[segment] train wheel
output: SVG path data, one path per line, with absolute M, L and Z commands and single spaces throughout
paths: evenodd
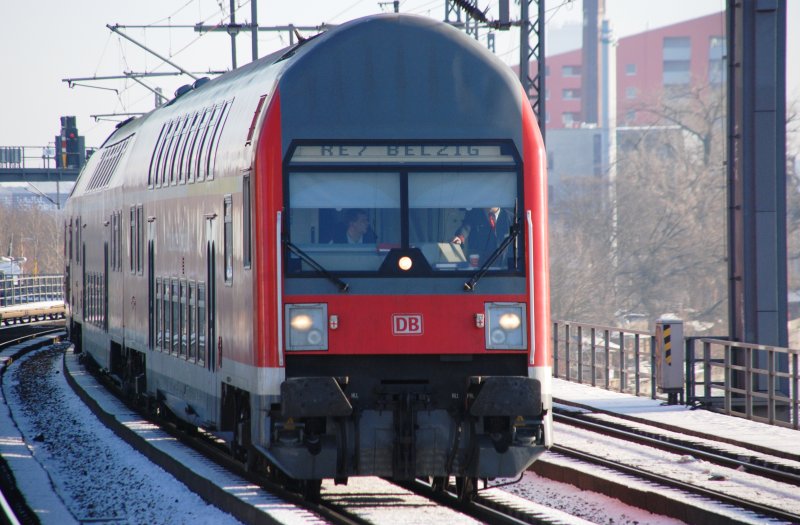
M 231 445 L 231 450 L 235 458 L 245 463 L 248 467 L 252 466 L 251 459 L 253 455 L 251 450 L 251 421 L 250 414 L 249 395 L 245 392 L 238 392 L 235 398 L 236 408 L 236 420 L 233 430 L 233 437 Z
M 477 490 L 477 479 L 473 477 L 456 477 L 456 493 L 459 500 L 463 502 L 467 502 L 472 500 L 475 498 Z
M 301 481 L 302 494 L 305 499 L 309 501 L 319 501 L 321 492 L 321 488 L 322 480 L 311 479 Z
M 449 478 L 445 476 L 434 476 L 431 483 L 431 487 L 434 492 L 439 493 L 444 492 L 447 487 L 448 482 Z

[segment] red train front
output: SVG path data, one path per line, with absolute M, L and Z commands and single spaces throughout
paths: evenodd
M 419 16 L 385 15 L 356 20 L 202 85 L 146 116 L 120 127 L 87 164 L 68 203 L 66 223 L 71 338 L 131 390 L 154 399 L 180 417 L 227 438 L 237 457 L 266 459 L 275 470 L 300 481 L 374 474 L 396 478 L 457 476 L 467 488 L 475 478 L 509 477 L 523 471 L 551 442 L 550 346 L 545 155 L 541 138 L 528 100 L 511 70 L 472 40 L 450 27 Z
M 507 67 L 451 28 L 420 18 L 376 17 L 353 24 L 301 57 L 283 75 L 267 111 L 256 167 L 272 174 L 268 184 L 256 185 L 257 198 L 266 203 L 257 236 L 263 240 L 261 272 L 283 267 L 283 275 L 272 273 L 275 284 L 265 286 L 258 304 L 278 303 L 260 313 L 260 347 L 281 349 L 266 355 L 268 366 L 286 367 L 280 400 L 270 411 L 268 458 L 296 478 L 341 477 L 364 474 L 406 478 L 418 476 L 500 477 L 517 475 L 549 444 L 549 315 L 547 273 L 546 183 L 542 142 L 527 100 Z M 280 312 L 277 324 L 270 314 Z

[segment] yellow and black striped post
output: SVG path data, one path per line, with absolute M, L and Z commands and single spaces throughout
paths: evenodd
M 659 319 L 656 323 L 656 384 L 659 391 L 667 394 L 670 404 L 676 404 L 678 396 L 683 397 L 684 385 L 685 381 L 683 321 L 678 319 Z

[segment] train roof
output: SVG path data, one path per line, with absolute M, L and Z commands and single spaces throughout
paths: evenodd
M 452 139 L 488 139 L 513 137 L 518 144 L 521 139 L 520 116 L 524 94 L 512 70 L 477 42 L 451 26 L 426 17 L 401 14 L 381 14 L 354 20 L 264 57 L 188 90 L 165 105 L 119 126 L 85 166 L 73 190 L 72 196 L 99 188 L 111 188 L 122 185 L 125 178 L 115 167 L 124 163 L 138 132 L 147 129 L 149 138 L 141 147 L 152 152 L 158 130 L 168 120 L 222 100 L 238 97 L 255 98 L 276 86 L 280 94 L 283 119 L 284 154 L 294 139 L 427 139 L 446 136 Z

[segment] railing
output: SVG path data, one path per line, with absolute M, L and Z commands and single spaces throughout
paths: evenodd
M 649 332 L 571 322 L 555 321 L 553 331 L 553 377 L 639 396 L 656 397 L 655 364 L 655 335 Z
M 51 168 L 55 167 L 55 148 L 52 146 L 0 146 L 0 168 L 24 169 L 25 168 Z
M 798 429 L 800 374 L 798 370 L 798 358 L 800 350 L 735 342 L 721 339 L 696 338 L 687 340 L 687 401 L 691 404 L 701 404 L 707 408 L 721 411 L 727 414 L 775 425 Z
M 15 275 L 0 277 L 0 307 L 6 307 L 21 304 L 50 301 L 62 301 L 64 297 L 64 275 L 43 275 L 37 276 Z

